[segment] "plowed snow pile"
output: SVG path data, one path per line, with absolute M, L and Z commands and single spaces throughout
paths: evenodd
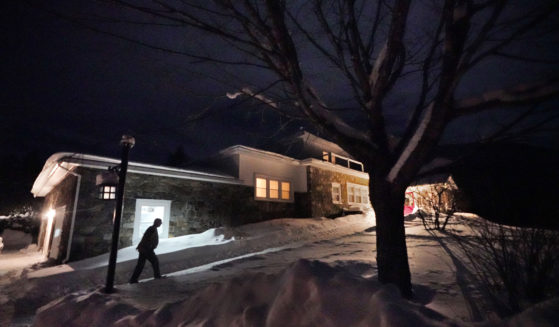
M 71 294 L 42 308 L 37 315 L 34 326 L 52 326 L 56 325 L 81 326 L 263 326 L 458 326 L 458 324 L 423 306 L 409 302 L 401 298 L 396 289 L 389 286 L 382 286 L 376 281 L 357 277 L 317 261 L 299 260 L 281 273 L 277 275 L 253 274 L 242 279 L 236 278 L 223 283 L 210 285 L 182 301 L 163 305 L 155 310 L 141 310 L 130 304 L 124 304 L 114 299 L 119 294 L 109 295 L 97 291 L 86 294 Z

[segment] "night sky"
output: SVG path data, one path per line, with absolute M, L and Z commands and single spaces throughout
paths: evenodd
M 135 135 L 137 143 L 131 155 L 133 160 L 157 163 L 164 163 L 168 155 L 182 145 L 190 157 L 205 156 L 231 144 L 246 143 L 254 145 L 266 141 L 255 136 L 261 125 L 273 124 L 269 115 L 251 112 L 255 105 L 244 101 L 231 101 L 224 95 L 233 88 L 215 81 L 203 69 L 216 69 L 208 64 L 195 70 L 190 58 L 150 49 L 88 30 L 21 2 L 3 3 L 9 10 L 3 10 L 2 45 L 0 107 L 2 111 L 0 148 L 4 154 L 36 151 L 43 157 L 62 151 L 118 156 L 120 136 L 124 133 Z M 188 122 L 189 116 L 209 107 L 213 110 L 205 119 Z
M 239 86 L 230 77 L 266 80 L 267 76 L 261 76 L 249 68 L 241 70 L 225 70 L 210 63 L 200 63 L 186 57 L 146 48 L 136 44 L 98 33 L 58 17 L 31 1 L 2 1 L 1 18 L 0 102 L 2 135 L 0 142 L 2 157 L 24 156 L 32 152 L 42 163 L 51 154 L 63 151 L 85 153 L 118 157 L 120 152 L 118 144 L 122 133 L 136 136 L 136 145 L 131 153 L 131 160 L 164 164 L 170 154 L 182 145 L 187 155 L 193 158 L 203 157 L 229 145 L 244 144 L 259 147 L 278 137 L 278 129 L 284 122 L 269 112 L 264 112 L 251 101 L 229 99 L 224 95 Z M 459 93 L 466 96 L 501 85 L 504 79 L 510 84 L 529 73 L 538 78 L 554 75 L 559 71 L 558 65 L 539 65 L 513 70 L 499 62 L 488 61 L 482 68 L 483 72 L 466 75 L 466 83 Z M 156 40 L 166 44 L 194 46 L 208 52 L 226 50 L 194 34 L 152 33 L 147 29 L 132 30 L 147 40 Z M 486 127 L 478 117 L 456 121 L 447 130 L 446 141 L 452 143 L 481 134 Z M 347 101 L 347 90 L 336 86 L 326 67 L 313 63 L 314 57 L 302 57 L 310 63 L 311 74 L 323 74 L 320 86 L 329 96 L 338 98 L 340 103 Z M 388 125 L 397 128 L 402 123 L 404 110 L 397 107 L 406 107 L 405 99 L 412 95 L 404 84 L 386 105 L 395 107 L 394 113 L 388 115 Z M 58 1 L 55 9 L 88 12 L 88 1 Z M 557 35 L 546 45 L 525 44 L 536 51 L 552 56 L 557 53 Z M 559 135 L 556 130 L 535 140 L 539 145 L 559 148 Z M 496 112 L 489 118 L 489 124 L 500 124 L 509 116 L 508 112 Z M 279 133 L 284 136 L 306 124 L 294 121 Z M 203 119 L 188 121 L 190 116 L 206 108 L 211 108 L 209 115 Z M 423 17 L 412 17 L 411 26 L 415 28 L 427 22 Z M 115 27 L 118 32 L 129 35 L 132 27 Z

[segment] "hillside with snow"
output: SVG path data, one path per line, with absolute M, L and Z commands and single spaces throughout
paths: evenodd
M 427 233 L 419 220 L 406 222 L 407 241 L 415 295 L 412 301 L 404 300 L 393 287 L 378 284 L 376 277 L 374 215 L 355 215 L 334 219 L 281 219 L 233 228 L 214 229 L 201 234 L 163 240 L 157 251 L 162 271 L 168 278 L 153 281 L 150 264 L 146 265 L 139 284 L 126 284 L 135 264 L 136 254 L 132 247 L 119 250 L 116 280 L 117 293 L 107 294 L 101 292 L 105 281 L 107 256 L 101 256 L 69 264 L 39 269 L 28 269 L 19 274 L 9 273 L 0 278 L 0 322 L 20 326 L 32 324 L 36 326 L 282 326 L 467 326 L 471 325 L 510 326 L 553 326 L 559 320 L 557 299 L 540 304 L 509 320 L 501 320 L 487 307 L 482 294 L 469 277 L 470 271 L 453 247 L 453 240 L 443 233 Z M 457 219 L 452 226 L 458 230 L 462 227 Z M 470 215 L 462 215 L 460 219 L 479 219 Z

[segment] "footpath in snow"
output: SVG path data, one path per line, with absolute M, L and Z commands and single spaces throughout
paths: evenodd
M 189 274 L 219 265 L 233 258 L 248 257 L 284 248 L 301 246 L 302 244 L 359 232 L 374 225 L 374 213 L 363 215 L 352 215 L 333 220 L 324 218 L 308 219 L 280 219 L 230 228 L 211 229 L 201 234 L 191 235 L 161 240 L 156 252 L 159 258 L 162 273 L 171 275 Z M 108 254 L 93 258 L 46 268 L 8 273 L 0 278 L 0 324 L 10 321 L 28 320 L 40 306 L 69 293 L 81 290 L 95 288 L 105 284 Z M 119 249 L 115 280 L 117 288 L 125 286 L 136 263 L 137 253 L 134 247 Z M 148 262 L 140 278 L 151 278 L 152 272 Z M 6 259 L 0 255 L 0 265 L 17 260 L 26 260 L 25 257 Z

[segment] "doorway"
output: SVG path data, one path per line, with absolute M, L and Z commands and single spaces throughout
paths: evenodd
M 159 238 L 168 238 L 171 201 L 169 200 L 145 199 L 137 199 L 136 204 L 134 226 L 132 245 L 138 244 L 147 228 L 152 225 L 154 220 L 158 218 L 162 219 L 162 224 L 158 231 Z

